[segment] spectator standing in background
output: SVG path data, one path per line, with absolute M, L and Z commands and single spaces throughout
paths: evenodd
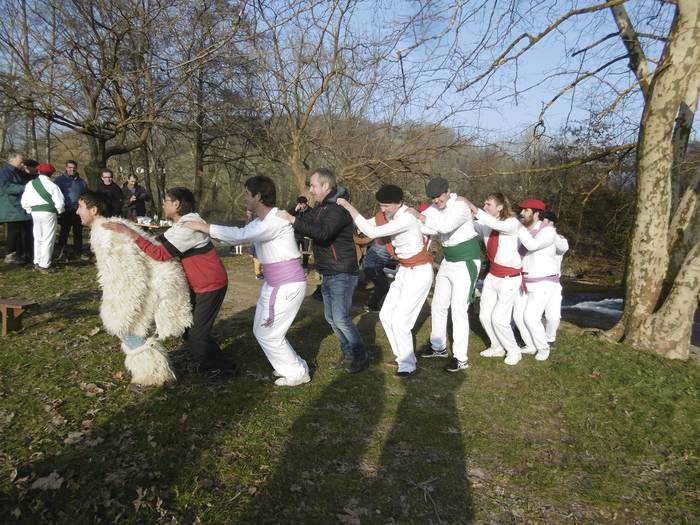
M 150 201 L 151 197 L 143 187 L 138 184 L 138 177 L 132 174 L 128 177 L 127 182 L 122 186 L 123 204 L 123 216 L 135 222 L 137 217 L 146 215 L 146 202 Z
M 0 223 L 6 223 L 7 233 L 7 249 L 4 262 L 11 264 L 23 265 L 31 260 L 32 252 L 31 230 L 32 226 L 31 217 L 22 208 L 20 200 L 25 186 L 24 155 L 19 152 L 11 152 L 5 165 L 0 168 Z
M 79 198 L 82 193 L 87 190 L 87 184 L 80 176 L 78 172 L 78 163 L 74 160 L 67 160 L 65 167 L 65 171 L 53 181 L 61 190 L 63 194 L 65 202 L 65 212 L 58 216 L 61 227 L 57 249 L 58 249 L 58 259 L 67 257 L 67 247 L 68 237 L 71 230 L 73 231 L 73 237 L 75 256 L 83 258 L 82 250 L 83 248 L 83 237 L 82 224 L 80 218 L 76 213 L 79 203 Z
M 119 216 L 121 215 L 124 198 L 123 194 L 118 185 L 113 182 L 114 175 L 111 169 L 102 169 L 101 178 L 97 185 L 96 191 L 103 194 L 107 197 L 108 207 L 106 217 Z

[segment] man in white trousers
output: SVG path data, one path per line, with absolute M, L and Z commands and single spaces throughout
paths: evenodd
M 57 220 L 58 214 L 63 213 L 65 204 L 64 197 L 59 187 L 51 181 L 50 177 L 56 171 L 52 164 L 42 163 L 37 166 L 38 176 L 26 184 L 21 200 L 21 206 L 32 215 L 33 224 L 34 251 L 33 260 L 35 270 L 46 274 L 50 267 L 56 235 Z
M 545 203 L 538 199 L 529 199 L 519 203 L 521 221 L 524 227 L 518 233 L 518 239 L 521 244 L 520 252 L 523 257 L 523 283 L 515 303 L 514 319 L 525 345 L 521 352 L 527 354 L 535 354 L 535 359 L 539 361 L 547 360 L 550 352 L 542 319 L 546 305 L 554 292 L 559 280 L 557 265 L 555 259 L 556 249 L 555 245 L 556 235 L 555 229 L 540 220 L 540 213 L 545 210 Z
M 511 210 L 510 201 L 501 193 L 493 193 L 486 198 L 483 209 L 478 209 L 473 203 L 467 203 L 476 219 L 474 226 L 478 234 L 483 237 L 489 262 L 489 271 L 484 281 L 480 302 L 479 319 L 490 340 L 490 347 L 479 354 L 484 357 L 501 357 L 506 356 L 504 362 L 509 365 L 516 365 L 521 359 L 521 353 L 511 326 L 514 302 L 521 284 L 522 261 L 518 249 L 518 232 L 521 226 Z
M 375 193 L 380 209 L 373 219 L 367 220 L 346 200 L 342 198 L 337 199 L 337 203 L 349 212 L 359 230 L 370 238 L 387 237 L 386 247 L 390 254 L 398 258 L 400 266 L 387 294 L 379 314 L 380 320 L 385 331 L 398 365 L 396 376 L 400 378 L 407 378 L 416 373 L 416 360 L 413 345 L 412 329 L 431 288 L 433 277 L 432 258 L 427 252 L 421 230 L 421 222 L 412 215 L 403 201 L 403 191 L 395 185 L 385 185 Z
M 556 264 L 558 280 L 554 290 L 545 308 L 545 328 L 547 340 L 550 350 L 554 349 L 556 341 L 556 335 L 561 319 L 562 287 L 560 282 L 561 274 L 561 266 L 564 254 L 568 251 L 569 247 L 568 240 L 557 232 L 555 243 L 556 252 L 554 257 Z M 556 215 L 551 211 L 547 210 L 539 214 L 542 222 L 550 226 L 555 227 Z
M 426 193 L 433 203 L 421 213 L 409 209 L 424 225 L 423 233 L 437 235 L 442 246 L 444 256 L 435 279 L 435 285 L 431 305 L 431 331 L 429 343 L 424 344 L 420 357 L 447 357 L 447 320 L 450 307 L 452 311 L 453 356 L 445 367 L 447 372 L 458 372 L 468 368 L 468 349 L 469 331 L 468 308 L 473 301 L 475 287 L 481 264 L 481 253 L 473 223 L 472 214 L 465 201 L 458 199 L 457 194 L 449 192 L 449 182 L 440 176 L 430 180 L 426 187 Z
M 191 222 L 184 223 L 186 227 L 207 233 L 212 237 L 233 245 L 252 243 L 258 260 L 262 263 L 265 280 L 256 307 L 253 328 L 253 333 L 274 370 L 273 374 L 278 377 L 274 383 L 279 386 L 295 386 L 310 382 L 308 364 L 294 350 L 285 336 L 297 314 L 305 296 L 306 286 L 306 275 L 302 266 L 301 257 L 292 227 L 289 222 L 277 216 L 276 189 L 273 181 L 267 176 L 253 176 L 245 182 L 246 191 L 244 196 L 246 208 L 256 218 L 242 228 Z

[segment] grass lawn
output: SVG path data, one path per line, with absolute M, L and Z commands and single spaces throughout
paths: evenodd
M 486 345 L 477 332 L 470 339 L 470 367 L 465 373 L 449 374 L 443 371 L 444 359 L 420 360 L 417 376 L 401 382 L 384 363 L 393 357 L 376 315 L 361 312 L 364 291 L 356 294 L 356 319 L 373 355 L 370 371 L 353 376 L 327 367 L 338 355 L 338 346 L 323 318 L 321 304 L 308 297 L 288 337 L 312 369 L 313 383 L 294 388 L 274 387 L 270 367 L 254 341 L 250 327 L 257 287 L 249 257 L 226 257 L 232 285 L 215 329 L 225 349 L 243 370 L 239 379 L 213 387 L 194 375 L 183 377 L 175 386 L 131 392 L 117 339 L 100 331 L 99 298 L 93 265 L 78 262 L 49 276 L 0 264 L 0 298 L 20 297 L 40 302 L 26 317 L 24 331 L 0 339 L 0 523 L 230 523 L 253 524 L 700 523 L 698 390 L 700 370 L 697 362 L 670 362 L 618 345 L 605 344 L 572 330 L 563 332 L 549 361 L 540 364 L 528 355 L 516 368 L 477 355 Z M 427 306 L 414 331 L 419 344 L 428 338 L 430 323 Z M 173 350 L 180 343 L 173 338 L 166 345 Z

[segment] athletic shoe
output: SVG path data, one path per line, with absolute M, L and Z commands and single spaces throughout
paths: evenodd
M 529 347 L 525 346 L 527 347 L 522 347 L 520 348 L 521 354 L 532 355 L 536 354 L 537 352 L 537 350 L 531 347 Z
M 445 370 L 449 372 L 457 372 L 468 368 L 468 361 L 461 361 L 455 358 L 451 358 L 449 362 L 445 367 Z
M 420 357 L 430 358 L 437 357 L 443 358 L 447 358 L 448 356 L 447 350 L 445 348 L 438 350 L 433 349 L 430 343 L 426 343 L 420 350 Z
M 415 375 L 416 371 L 416 369 L 415 369 L 411 371 L 396 371 L 395 376 L 401 379 L 405 379 Z
M 234 378 L 236 374 L 235 370 L 227 369 L 213 369 L 206 372 L 207 376 L 205 382 L 208 384 L 213 385 L 226 383 Z
M 274 384 L 278 386 L 291 386 L 289 387 L 297 386 L 303 384 L 308 383 L 312 380 L 307 372 L 303 376 L 296 378 L 281 377 L 275 380 Z
M 535 356 L 535 359 L 539 361 L 543 361 L 547 360 L 550 354 L 550 349 L 540 349 Z
M 484 357 L 504 357 L 506 354 L 504 349 L 500 348 L 500 349 L 489 348 L 485 350 L 480 352 L 480 355 Z
M 520 361 L 522 357 L 520 352 L 518 351 L 514 351 L 512 352 L 508 352 L 508 354 L 504 360 L 505 364 L 513 366 L 518 364 Z

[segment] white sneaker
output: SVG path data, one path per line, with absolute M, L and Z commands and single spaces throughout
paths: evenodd
M 535 359 L 539 361 L 543 361 L 547 360 L 550 354 L 550 349 L 540 349 L 535 356 Z
M 504 349 L 500 348 L 489 348 L 485 350 L 480 352 L 480 355 L 484 357 L 504 357 L 506 354 Z
M 308 383 L 312 380 L 307 372 L 304 375 L 297 378 L 280 377 L 275 381 L 275 385 L 280 386 L 297 386 L 303 384 Z
M 533 355 L 537 353 L 537 351 L 535 348 L 529 347 L 525 346 L 527 347 L 524 347 L 520 348 L 521 354 Z
M 504 360 L 505 364 L 513 366 L 518 364 L 520 361 L 522 357 L 520 352 L 518 351 L 510 351 L 512 352 L 508 352 L 508 354 Z

